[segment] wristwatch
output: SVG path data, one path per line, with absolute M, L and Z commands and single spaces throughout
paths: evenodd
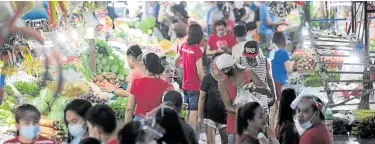
M 111 91 L 111 92 L 113 95 L 116 89 L 114 89 Z

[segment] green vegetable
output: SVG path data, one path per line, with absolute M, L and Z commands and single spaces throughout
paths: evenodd
M 120 67 L 119 69 L 119 73 L 118 71 L 119 75 L 124 75 L 125 73 L 125 72 L 124 68 Z
M 102 58 L 101 61 L 102 66 L 103 65 L 107 65 L 108 63 L 108 62 L 107 58 Z
M 48 104 L 39 97 L 38 97 L 34 99 L 31 104 L 35 106 L 40 112 L 40 113 L 44 114 L 48 113 L 49 109 L 49 108 Z
M 125 80 L 125 76 L 123 75 L 118 75 L 117 77 L 120 81 L 124 81 Z
M 52 105 L 51 110 L 52 111 L 63 111 L 68 102 L 69 101 L 65 98 L 63 97 L 60 97 L 56 98 Z
M 128 101 L 128 99 L 123 97 L 118 97 L 118 98 L 114 100 L 110 100 L 108 104 L 115 112 L 117 120 L 118 119 L 123 119 L 125 118 L 125 114 Z
M 32 82 L 28 83 L 29 82 L 17 82 L 13 83 L 13 84 L 18 91 L 23 95 L 28 94 L 34 97 L 37 97 L 35 96 L 39 95 L 39 91 L 40 89 L 36 83 Z
M 110 66 L 109 65 L 105 65 L 103 68 L 104 73 L 105 72 L 109 72 L 110 70 Z
M 49 119 L 62 122 L 64 121 L 64 113 L 61 111 L 51 111 L 47 116 Z
M 82 66 L 84 67 L 79 70 L 83 73 L 84 77 L 85 75 L 86 80 L 90 80 L 94 75 L 92 70 L 91 69 L 89 62 L 89 60 L 86 54 L 82 54 L 84 55 L 81 55 L 81 62 Z
M 119 69 L 119 66 L 115 65 L 112 65 L 111 68 L 111 72 L 114 73 L 118 73 Z
M 52 100 L 53 96 L 53 92 L 48 88 L 45 88 L 40 91 L 40 97 L 42 101 L 43 99 L 43 101 L 48 103 Z
M 115 65 L 115 58 L 113 56 L 109 56 L 111 57 L 108 57 L 108 63 L 111 65 Z

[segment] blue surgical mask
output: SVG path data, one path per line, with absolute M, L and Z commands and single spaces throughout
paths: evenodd
M 84 135 L 86 131 L 85 130 L 83 127 L 83 124 L 77 124 L 73 125 L 68 125 L 69 133 L 74 137 L 80 137 Z
M 21 127 L 20 131 L 20 135 L 21 135 L 29 140 L 32 140 L 38 136 L 40 130 L 40 126 L 38 125 L 36 126 L 25 126 Z
M 310 122 L 314 119 L 315 115 L 311 118 L 312 119 L 306 122 L 301 124 L 300 122 L 300 125 L 304 130 L 306 130 L 312 127 L 312 122 Z

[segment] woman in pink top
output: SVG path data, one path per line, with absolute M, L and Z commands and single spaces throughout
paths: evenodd
M 128 76 L 126 80 L 128 89 L 131 87 L 134 80 L 137 79 L 145 77 L 145 75 L 142 69 L 140 64 L 137 59 L 142 53 L 142 52 L 141 48 L 137 45 L 132 45 L 134 46 L 129 47 L 126 53 L 127 57 L 127 60 L 129 68 L 133 69 L 132 70 Z M 120 88 L 106 87 L 102 87 L 101 89 L 106 92 L 109 92 L 119 96 L 126 97 L 130 96 L 129 95 L 129 91 L 128 90 L 124 90 Z

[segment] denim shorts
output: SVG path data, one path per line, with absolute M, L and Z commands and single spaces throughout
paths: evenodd
M 184 98 L 184 103 L 187 103 L 188 105 L 188 110 L 198 110 L 199 93 L 199 91 L 184 91 L 186 92 Z

